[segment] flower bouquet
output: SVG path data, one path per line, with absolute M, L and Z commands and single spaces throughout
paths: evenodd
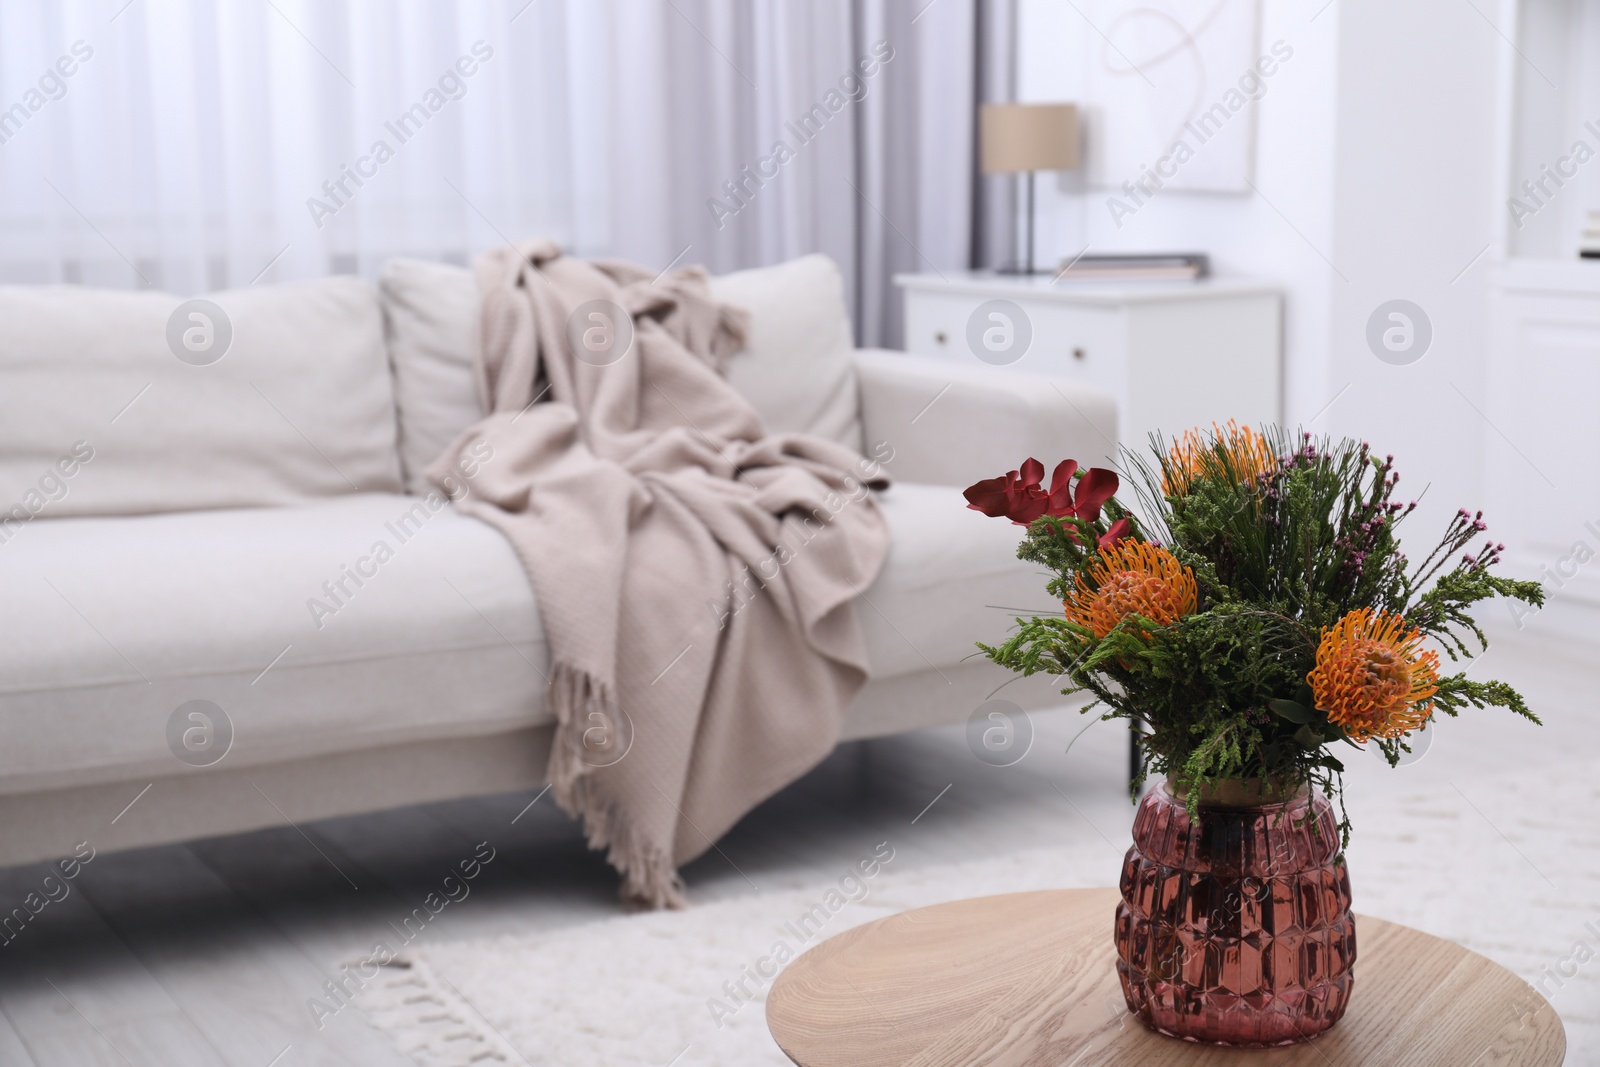
M 1540 585 L 1491 574 L 1503 547 L 1483 540 L 1482 515 L 1459 511 L 1427 556 L 1415 564 L 1401 551 L 1397 530 L 1417 504 L 1396 502 L 1393 457 L 1378 459 L 1367 444 L 1259 431 L 1230 424 L 1185 434 L 1170 446 L 1155 437 L 1152 459 L 1123 452 L 1135 499 L 1118 500 L 1119 475 L 1066 460 L 1054 469 L 1048 489 L 1038 461 L 965 490 L 970 508 L 1027 526 L 1018 555 L 1052 572 L 1048 588 L 1065 605 L 1062 615 L 1018 620 L 1015 634 L 998 646 L 979 645 L 993 661 L 1027 676 L 1041 671 L 1066 677 L 1065 694 L 1088 691 L 1105 718 L 1131 719 L 1142 731 L 1143 773 L 1164 779 L 1142 798 L 1125 867 L 1115 931 L 1119 973 L 1130 1010 L 1161 1032 L 1220 1044 L 1273 1045 L 1308 1039 L 1338 1021 L 1349 999 L 1356 938 L 1342 851 L 1351 831 L 1342 799 L 1342 750 L 1373 745 L 1395 766 L 1438 712 L 1453 716 L 1466 706 L 1501 706 L 1538 723 L 1520 695 L 1506 683 L 1441 672 L 1441 653 L 1455 663 L 1488 646 L 1469 609 L 1492 596 L 1543 604 Z

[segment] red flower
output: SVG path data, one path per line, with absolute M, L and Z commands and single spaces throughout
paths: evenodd
M 1065 518 L 1074 517 L 1093 522 L 1099 519 L 1101 508 L 1116 492 L 1119 482 L 1115 471 L 1092 467 L 1078 480 L 1074 494 L 1073 478 L 1079 466 L 1076 460 L 1064 460 L 1054 469 L 1048 493 L 1042 486 L 1044 466 L 1031 456 L 1017 471 L 1012 471 L 1001 477 L 980 481 L 963 491 L 970 508 L 992 517 L 1008 517 L 1016 524 L 1025 526 L 1043 515 Z M 1120 537 L 1126 529 L 1126 522 L 1116 536 Z
M 1128 534 L 1131 524 L 1129 518 L 1125 517 L 1115 521 L 1106 532 L 1097 539 L 1098 546 L 1103 549 L 1109 547 Z
M 1093 523 L 1099 519 L 1102 506 L 1113 497 L 1120 485 L 1116 472 L 1103 468 L 1090 468 L 1076 484 L 1076 501 L 1070 514 Z M 1060 472 L 1059 466 L 1056 473 L 1059 480 Z

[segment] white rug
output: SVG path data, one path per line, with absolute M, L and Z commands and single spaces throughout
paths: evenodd
M 958 866 L 909 869 L 891 859 L 866 880 L 845 870 L 805 888 L 757 894 L 676 912 L 629 916 L 537 935 L 431 945 L 359 993 L 357 1006 L 421 1067 L 515 1064 L 623 1067 L 787 1065 L 765 1028 L 764 995 L 776 957 L 860 923 L 912 907 L 964 897 L 1037 888 L 1113 885 L 1118 871 L 1102 841 L 1090 846 L 1044 849 Z M 1600 1065 L 1600 957 L 1600 899 L 1600 765 L 1590 775 L 1552 774 L 1549 783 L 1524 776 L 1408 795 L 1366 796 L 1352 812 L 1357 829 L 1350 856 L 1357 907 L 1363 912 L 1413 925 L 1481 952 L 1546 988 L 1568 1031 L 1568 1065 Z M 797 923 L 809 912 L 820 929 Z

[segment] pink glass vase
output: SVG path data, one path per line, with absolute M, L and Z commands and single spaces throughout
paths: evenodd
M 1199 820 L 1191 820 L 1184 802 L 1162 783 L 1141 800 L 1122 874 L 1114 937 L 1118 955 L 1117 968 L 1128 1007 L 1152 1030 L 1185 1040 L 1229 1046 L 1256 1047 L 1297 1043 L 1322 1033 L 1341 1019 L 1351 994 L 1356 943 L 1350 888 L 1331 807 L 1323 797 L 1305 791 L 1277 803 L 1253 803 L 1244 783 L 1231 783 L 1233 788 L 1202 802 Z

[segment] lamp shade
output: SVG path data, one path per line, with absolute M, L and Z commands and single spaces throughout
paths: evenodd
M 1008 173 L 1044 170 L 1072 170 L 1079 166 L 1078 108 L 1071 103 L 1037 104 L 982 104 L 980 114 L 980 161 L 983 174 Z

